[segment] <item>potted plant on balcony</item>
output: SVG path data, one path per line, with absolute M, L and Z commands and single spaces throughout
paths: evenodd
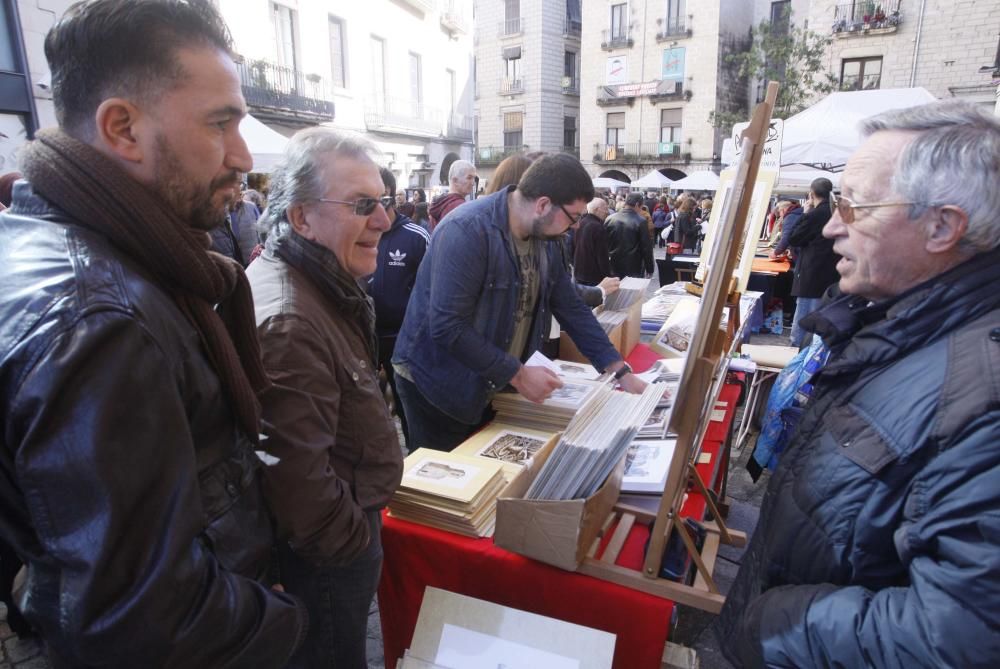
M 863 4 L 862 15 L 862 29 L 866 31 L 870 28 L 870 23 L 875 11 L 875 5 L 873 0 L 869 0 Z

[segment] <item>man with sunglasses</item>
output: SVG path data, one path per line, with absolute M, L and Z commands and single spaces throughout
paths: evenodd
M 491 417 L 490 404 L 493 395 L 509 385 L 529 399 L 540 403 L 563 384 L 546 368 L 522 364 L 540 347 L 554 314 L 595 368 L 613 372 L 625 389 L 639 392 L 646 385 L 633 374 L 577 293 L 563 259 L 561 236 L 581 217 L 594 192 L 591 180 L 578 160 L 564 153 L 537 158 L 522 176 L 519 183 L 454 210 L 434 232 L 428 252 L 421 265 L 392 360 L 397 374 L 396 381 L 409 425 L 410 446 L 451 450 Z
M 1000 290 L 1000 121 L 966 102 L 951 100 L 882 114 L 862 122 L 863 144 L 847 163 L 833 215 L 823 230 L 838 256 L 839 285 L 801 325 L 821 337 L 831 353 L 825 366 L 811 378 L 813 391 L 797 430 L 770 481 L 756 531 L 720 617 L 718 632 L 728 658 L 737 666 L 1000 667 Z
M 283 162 L 273 176 L 268 208 L 261 219 L 270 229 L 264 253 L 248 267 L 264 366 L 273 385 L 262 397 L 265 440 L 261 444 L 270 457 L 264 470 L 264 488 L 281 537 L 277 550 L 281 581 L 287 591 L 304 599 L 311 616 L 308 636 L 288 667 L 330 667 L 362 669 L 366 666 L 366 633 L 369 607 L 376 589 L 382 561 L 380 513 L 401 479 L 402 455 L 398 437 L 379 386 L 374 308 L 360 282 L 376 270 L 380 238 L 391 228 L 385 207 L 391 203 L 373 157 L 374 147 L 360 137 L 323 128 L 309 128 L 291 137 Z

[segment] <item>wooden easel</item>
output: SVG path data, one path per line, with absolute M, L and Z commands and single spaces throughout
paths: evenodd
M 657 514 L 619 504 L 605 524 L 605 531 L 617 520 L 618 525 L 601 558 L 595 560 L 596 544 L 579 569 L 583 573 L 711 612 L 719 612 L 725 600 L 711 576 L 720 543 L 743 547 L 747 539 L 745 533 L 728 529 L 718 509 L 694 465 L 723 381 L 727 334 L 719 329 L 722 312 L 730 296 L 730 285 L 743 237 L 740 233 L 747 222 L 752 193 L 777 93 L 778 83 L 770 81 L 765 99 L 755 110 L 750 125 L 743 134 L 742 159 L 738 166 L 733 188 L 720 220 L 719 243 L 714 250 L 702 293 L 702 303 L 683 372 L 671 421 L 671 428 L 678 436 L 675 452 Z M 692 586 L 659 577 L 660 564 L 667 539 L 675 527 L 697 569 L 697 576 Z M 704 497 L 714 522 L 704 524 L 708 532 L 702 551 L 698 550 L 681 520 L 680 512 L 689 479 Z M 641 574 L 614 564 L 626 536 L 636 520 L 655 523 Z

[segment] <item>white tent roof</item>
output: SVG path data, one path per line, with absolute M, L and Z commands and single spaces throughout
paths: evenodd
M 713 172 L 709 171 L 696 171 L 684 178 L 671 183 L 670 188 L 673 190 L 709 190 L 713 191 L 717 189 L 720 181 L 719 176 Z
M 888 110 L 912 107 L 932 102 L 937 99 L 924 88 L 882 89 L 833 93 L 814 105 L 786 120 L 784 125 L 781 160 L 783 165 L 798 163 L 820 165 L 839 166 L 845 164 L 850 155 L 861 145 L 861 139 L 858 128 L 863 119 Z
M 641 178 L 634 181 L 630 184 L 633 188 L 663 188 L 667 187 L 672 183 L 670 179 L 665 176 L 659 171 L 654 169 Z
M 623 188 L 627 188 L 631 185 L 629 183 L 606 177 L 596 177 L 592 179 L 592 181 L 595 188 L 606 188 L 610 189 Z
M 862 143 L 858 128 L 861 120 L 887 110 L 912 107 L 932 102 L 937 99 L 925 89 L 920 87 L 903 89 L 880 89 L 833 93 L 810 107 L 784 121 L 781 160 L 782 165 L 800 164 L 818 166 L 839 167 L 845 164 L 848 158 Z M 732 139 L 724 141 L 722 160 L 725 165 L 733 161 L 735 153 Z
M 272 172 L 283 154 L 289 139 L 270 128 L 249 114 L 240 121 L 240 133 L 247 144 L 253 158 L 253 172 L 268 173 Z

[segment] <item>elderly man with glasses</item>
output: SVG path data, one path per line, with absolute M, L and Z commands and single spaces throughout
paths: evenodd
M 839 285 L 801 325 L 820 336 L 831 352 L 825 367 L 810 379 L 814 389 L 797 429 L 769 485 L 756 531 L 723 609 L 718 630 L 727 657 L 740 667 L 997 667 L 1000 663 L 1000 290 L 1000 121 L 965 102 L 949 101 L 884 113 L 862 123 L 863 144 L 847 163 L 833 215 L 823 230 L 838 256 Z
M 262 221 L 271 227 L 263 254 L 248 268 L 264 364 L 273 386 L 262 395 L 265 441 L 264 490 L 276 519 L 281 540 L 277 551 L 281 582 L 287 591 L 306 600 L 311 620 L 307 639 L 288 667 L 332 666 L 355 669 L 366 667 L 366 630 L 369 609 L 381 569 L 380 512 L 399 484 L 402 467 L 402 450 L 378 383 L 374 308 L 359 282 L 376 270 L 379 240 L 391 225 L 385 208 L 392 205 L 373 157 L 374 147 L 361 138 L 320 127 L 298 132 L 290 141 L 282 164 L 273 176 L 269 204 Z

